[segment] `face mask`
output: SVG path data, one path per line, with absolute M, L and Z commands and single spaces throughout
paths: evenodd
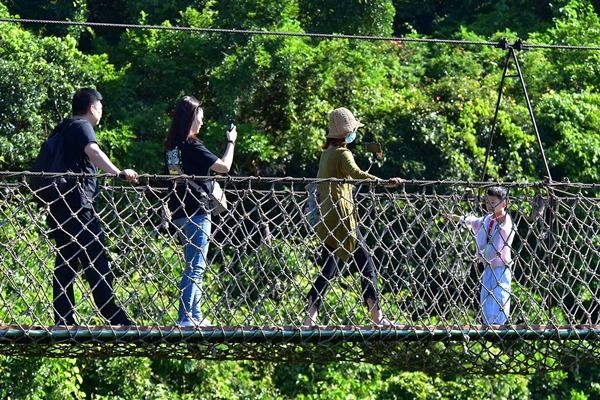
M 356 138 L 356 130 L 353 130 L 345 139 L 345 143 L 350 144 L 348 143 L 352 143 Z

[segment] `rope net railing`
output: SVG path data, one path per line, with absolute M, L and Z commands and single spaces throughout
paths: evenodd
M 450 214 L 484 216 L 485 189 L 492 184 L 446 181 L 405 181 L 399 188 L 387 188 L 383 182 L 298 179 L 299 178 L 217 177 L 228 199 L 228 211 L 212 218 L 204 276 L 197 298 L 204 319 L 188 326 L 177 324 L 186 258 L 176 225 L 171 233 L 161 229 L 161 213 L 170 193 L 171 178 L 162 176 L 142 176 L 134 186 L 109 176 L 98 176 L 101 187 L 93 214 L 99 225 L 97 231 L 80 213 L 70 213 L 65 221 L 78 221 L 92 239 L 71 253 L 64 250 L 82 238 L 68 237 L 60 254 L 71 254 L 72 259 L 60 264 L 71 269 L 74 280 L 57 279 L 58 269 L 54 270 L 58 242 L 50 231 L 55 224 L 45 221 L 55 206 L 33 201 L 32 179 L 40 175 L 26 172 L 0 173 L 0 353 L 45 356 L 147 355 L 152 357 L 192 357 L 209 359 L 261 359 L 271 361 L 319 361 L 352 360 L 395 365 L 406 369 L 434 371 L 529 372 L 578 365 L 598 359 L 600 326 L 600 186 L 573 183 L 504 183 L 509 190 L 508 214 L 512 217 L 514 239 L 510 243 L 511 261 L 506 269 L 512 274 L 509 288 L 510 309 L 506 308 L 507 321 L 483 321 L 480 302 L 482 264 L 478 260 L 475 235 L 461 223 L 447 218 Z M 323 242 L 315 232 L 306 204 L 310 197 L 307 183 L 316 182 L 320 188 L 349 184 L 355 187 L 353 212 L 361 233 L 357 244 L 373 260 L 373 280 L 351 256 L 347 262 L 338 262 L 334 275 L 325 277 L 323 272 Z M 73 284 L 73 322 L 56 323 L 56 293 L 66 293 L 65 285 Z M 312 289 L 318 277 L 328 283 L 314 326 L 304 326 Z M 129 320 L 116 325 L 109 304 L 98 304 L 107 281 L 114 292 L 114 309 L 123 310 Z M 379 324 L 372 321 L 372 307 L 365 304 L 372 287 L 384 318 Z M 78 192 L 86 177 L 80 176 L 70 190 Z M 181 178 L 187 194 L 196 195 L 194 187 Z M 110 268 L 103 267 L 98 259 L 105 253 Z

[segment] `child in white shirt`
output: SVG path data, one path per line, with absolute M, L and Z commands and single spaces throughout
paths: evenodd
M 486 265 L 482 275 L 482 284 L 480 298 L 482 309 L 482 322 L 487 325 L 496 324 L 506 324 L 510 313 L 510 301 L 512 273 L 510 269 L 512 262 L 511 245 L 515 235 L 515 229 L 512 219 L 506 210 L 508 201 L 507 194 L 507 189 L 501 186 L 494 186 L 487 189 L 486 196 L 486 207 L 489 214 L 482 217 L 450 215 L 446 217 L 468 226 L 475 235 L 479 259 Z

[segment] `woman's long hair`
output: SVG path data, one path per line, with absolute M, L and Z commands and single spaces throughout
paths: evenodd
M 202 111 L 199 100 L 192 96 L 185 96 L 177 102 L 171 126 L 170 126 L 165 143 L 165 150 L 171 150 L 180 144 L 188 140 L 196 138 L 196 133 L 191 131 L 192 126 L 197 117 L 197 113 Z

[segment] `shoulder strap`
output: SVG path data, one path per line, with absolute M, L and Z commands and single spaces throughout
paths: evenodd
M 211 190 L 209 190 L 206 186 L 206 181 L 205 181 L 198 183 L 195 182 L 190 180 L 189 182 L 190 186 L 194 187 L 197 190 L 201 190 L 205 192 L 207 196 L 211 194 Z
M 203 181 L 198 183 L 191 180 L 188 180 L 189 185 L 195 189 L 195 190 L 202 191 L 209 197 L 212 192 L 213 191 L 206 187 L 206 181 Z M 180 145 L 178 145 L 173 148 L 177 150 L 179 154 L 179 160 L 181 168 L 182 168 L 183 160 L 182 151 L 181 153 Z M 168 174 L 168 168 L 169 168 L 168 164 L 167 155 L 166 157 L 167 152 L 165 152 L 165 160 L 167 171 Z M 182 172 L 184 172 L 183 169 Z
M 53 130 L 49 137 L 49 138 L 57 134 L 64 132 L 71 127 L 76 120 L 74 119 L 66 118 L 57 125 Z
M 487 231 L 488 236 L 491 237 L 492 235 L 493 228 L 496 221 L 494 218 L 490 218 Z

